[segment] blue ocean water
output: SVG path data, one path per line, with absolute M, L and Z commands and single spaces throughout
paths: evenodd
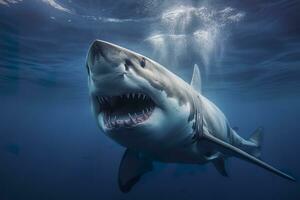
M 123 46 L 145 55 L 159 62 L 185 80 L 190 82 L 193 66 L 196 62 L 200 66 L 203 82 L 203 93 L 223 110 L 232 125 L 239 127 L 239 134 L 246 138 L 259 126 L 266 128 L 262 152 L 262 159 L 300 179 L 299 145 L 300 135 L 300 49 L 299 2 L 294 0 L 230 1 L 214 0 L 210 1 L 182 0 L 119 0 L 115 1 L 45 0 L 0 0 L 0 200 L 37 199 L 110 199 L 114 200 L 151 199 L 249 199 L 296 200 L 300 198 L 300 185 L 283 179 L 245 161 L 233 158 L 228 161 L 229 178 L 222 178 L 210 163 L 204 166 L 155 163 L 155 170 L 145 175 L 129 194 L 123 194 L 119 191 L 117 181 L 119 163 L 125 149 L 106 137 L 97 128 L 89 104 L 85 63 L 86 54 L 89 46 L 94 39 L 103 39 Z

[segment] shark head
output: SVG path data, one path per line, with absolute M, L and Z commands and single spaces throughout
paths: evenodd
M 99 128 L 107 135 L 122 145 L 127 147 L 138 148 L 143 148 L 158 146 L 171 145 L 176 142 L 176 138 L 180 139 L 179 131 L 186 127 L 191 120 L 192 112 L 192 105 L 189 99 L 191 99 L 187 89 L 188 85 L 181 79 L 158 63 L 144 56 L 122 47 L 100 40 L 95 40 L 89 48 L 86 65 L 88 73 L 89 90 L 92 103 L 92 109 L 96 118 Z

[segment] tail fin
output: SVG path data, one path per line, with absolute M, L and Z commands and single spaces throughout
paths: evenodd
M 258 158 L 261 156 L 261 147 L 263 139 L 263 129 L 264 131 L 263 127 L 258 127 L 252 134 L 249 139 L 249 141 L 255 144 L 256 146 L 256 148 L 253 148 L 251 152 L 250 153 L 254 156 Z

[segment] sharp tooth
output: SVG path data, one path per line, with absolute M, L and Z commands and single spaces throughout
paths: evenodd
M 131 95 L 133 99 L 135 96 L 135 94 L 133 93 Z
M 117 120 L 117 124 L 119 125 L 123 125 L 124 123 L 124 121 L 122 120 Z
M 128 113 L 129 118 L 130 118 L 133 123 L 136 123 L 136 120 L 132 117 L 130 113 Z
M 140 98 L 141 94 L 142 93 L 138 93 L 138 98 Z
M 130 126 L 131 124 L 130 120 L 125 120 L 125 125 Z
M 138 118 L 138 115 L 135 113 L 134 112 L 135 118 Z
M 144 110 L 142 112 L 144 117 L 147 117 L 147 115 Z
M 111 124 L 111 122 L 110 115 L 108 115 L 108 120 L 107 122 L 110 126 Z
M 146 98 L 146 95 L 143 95 L 143 100 L 147 99 Z
M 127 96 L 128 100 L 130 96 L 130 94 L 129 93 L 125 95 Z

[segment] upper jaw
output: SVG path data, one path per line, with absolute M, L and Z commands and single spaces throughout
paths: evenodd
M 104 128 L 110 130 L 114 129 L 127 128 L 132 128 L 143 123 L 149 119 L 156 107 L 156 105 L 152 99 L 146 94 L 141 92 L 129 92 L 127 93 L 123 93 L 119 95 L 110 96 L 102 95 L 96 97 L 100 108 L 99 115 L 101 115 Z

